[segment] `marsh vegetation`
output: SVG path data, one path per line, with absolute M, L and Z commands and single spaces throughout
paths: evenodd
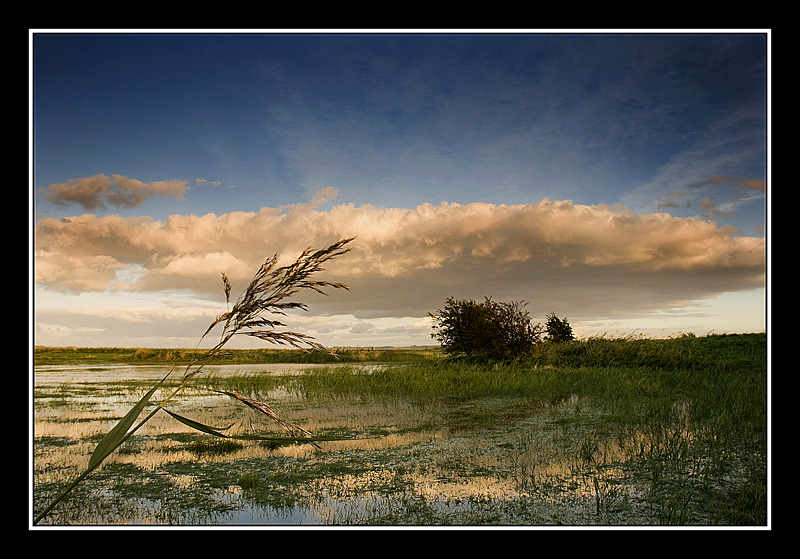
M 157 414 L 43 520 L 41 525 L 268 525 L 646 525 L 767 525 L 768 417 L 766 335 L 750 334 L 676 338 L 667 340 L 598 338 L 537 344 L 535 352 L 515 360 L 452 359 L 428 350 L 365 360 L 355 357 L 335 363 L 256 364 L 246 361 L 209 363 L 171 403 L 171 411 L 236 434 L 275 432 L 275 441 L 216 437 L 189 427 L 165 413 Z M 102 353 L 73 350 L 37 352 L 34 389 L 33 508 L 36 514 L 85 468 L 97 442 L 161 378 L 169 365 L 125 358 L 104 359 Z M 268 403 L 283 420 L 306 429 L 321 439 L 314 444 L 280 439 L 282 427 L 255 410 L 245 409 L 225 392 Z M 154 401 L 181 381 L 170 379 L 158 388 Z

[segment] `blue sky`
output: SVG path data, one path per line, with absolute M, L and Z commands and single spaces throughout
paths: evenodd
M 37 342 L 58 345 L 191 345 L 190 308 L 198 321 L 213 309 L 219 285 L 204 288 L 205 270 L 225 265 L 240 271 L 242 284 L 264 256 L 356 235 L 351 263 L 331 272 L 362 290 L 321 302 L 320 310 L 297 320 L 324 343 L 370 345 L 432 343 L 424 309 L 435 310 L 445 296 L 526 300 L 536 319 L 552 311 L 571 319 L 587 336 L 602 331 L 759 331 L 764 329 L 768 158 L 768 32 L 740 33 L 329 33 L 31 33 L 31 103 Z M 136 309 L 149 336 L 131 334 L 129 318 Z M 155 312 L 160 323 L 174 323 L 173 332 L 152 336 Z M 256 231 L 272 232 L 271 238 L 256 238 Z M 191 281 L 183 269 L 198 271 Z

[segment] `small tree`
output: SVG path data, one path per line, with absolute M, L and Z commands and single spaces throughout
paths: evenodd
M 533 326 L 523 302 L 512 302 L 508 303 L 496 302 L 487 297 L 484 302 L 478 303 L 470 299 L 465 300 L 447 299 L 444 308 L 428 315 L 434 319 L 434 331 L 431 336 L 440 342 L 445 352 L 452 355 L 461 355 L 500 358 L 512 357 L 529 352 L 539 340 L 541 329 L 539 325 Z
M 546 318 L 546 322 L 545 324 L 548 340 L 556 342 L 564 342 L 574 340 L 573 331 L 566 318 L 560 320 L 552 311 Z

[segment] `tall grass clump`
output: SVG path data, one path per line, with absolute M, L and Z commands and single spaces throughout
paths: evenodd
M 712 417 L 723 403 L 737 419 L 763 418 L 763 398 L 750 398 L 754 395 L 763 396 L 766 348 L 763 334 L 668 339 L 594 338 L 564 342 L 543 342 L 537 345 L 534 353 L 522 358 L 501 360 L 444 357 L 397 365 L 389 363 L 369 368 L 357 367 L 326 367 L 309 369 L 289 382 L 303 394 L 324 393 L 425 396 L 445 395 L 521 395 L 540 396 L 544 399 L 566 391 L 610 401 L 628 401 L 632 403 L 663 396 L 670 399 L 689 394 L 695 399 L 696 414 Z
M 326 288 L 350 290 L 345 284 L 312 279 L 323 270 L 325 263 L 350 251 L 351 238 L 341 240 L 323 249 L 306 249 L 292 264 L 277 267 L 278 255 L 268 258 L 260 267 L 246 289 L 230 307 L 232 285 L 223 272 L 222 280 L 226 301 L 227 311 L 217 316 L 200 338 L 199 344 L 215 327 L 222 325 L 219 342 L 186 365 L 181 382 L 144 419 L 135 424 L 153 395 L 175 371 L 174 367 L 101 439 L 90 458 L 86 469 L 76 478 L 43 510 L 35 516 L 34 524 L 38 523 L 84 479 L 160 410 L 189 426 L 202 432 L 222 438 L 240 438 L 266 440 L 275 440 L 275 437 L 252 435 L 230 436 L 223 433 L 227 428 L 211 427 L 168 411 L 165 407 L 192 379 L 198 375 L 209 360 L 222 354 L 224 346 L 235 336 L 243 335 L 257 338 L 272 344 L 291 346 L 298 349 L 328 352 L 326 348 L 306 334 L 283 330 L 285 324 L 274 317 L 285 316 L 289 310 L 307 310 L 307 305 L 292 298 L 302 291 L 309 290 L 326 295 Z M 287 440 L 315 441 L 309 432 L 279 419 L 267 404 L 251 400 L 231 391 L 222 391 L 227 395 L 263 413 L 280 424 L 288 433 Z

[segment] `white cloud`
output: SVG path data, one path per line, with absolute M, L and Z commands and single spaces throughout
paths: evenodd
M 211 302 L 224 302 L 220 273 L 225 272 L 232 281 L 235 298 L 264 259 L 278 252 L 286 262 L 308 246 L 321 247 L 345 237 L 356 237 L 351 252 L 330 263 L 323 278 L 350 284 L 353 292 L 333 291 L 328 298 L 309 293 L 306 300 L 315 314 L 348 315 L 371 325 L 380 317 L 422 317 L 440 307 L 448 296 L 527 301 L 534 317 L 552 311 L 575 320 L 596 320 L 645 316 L 664 309 L 678 309 L 723 293 L 764 287 L 766 251 L 764 238 L 736 237 L 711 223 L 659 213 L 637 214 L 622 207 L 577 205 L 569 201 L 544 200 L 530 205 L 457 204 L 423 205 L 410 209 L 340 204 L 320 212 L 318 204 L 332 200 L 335 191 L 325 191 L 310 204 L 217 215 L 173 215 L 162 221 L 139 217 L 81 215 L 63 219 L 43 219 L 36 225 L 35 258 L 36 283 L 47 290 L 85 293 L 112 290 L 140 293 L 192 293 Z M 345 329 L 366 328 L 351 322 Z

